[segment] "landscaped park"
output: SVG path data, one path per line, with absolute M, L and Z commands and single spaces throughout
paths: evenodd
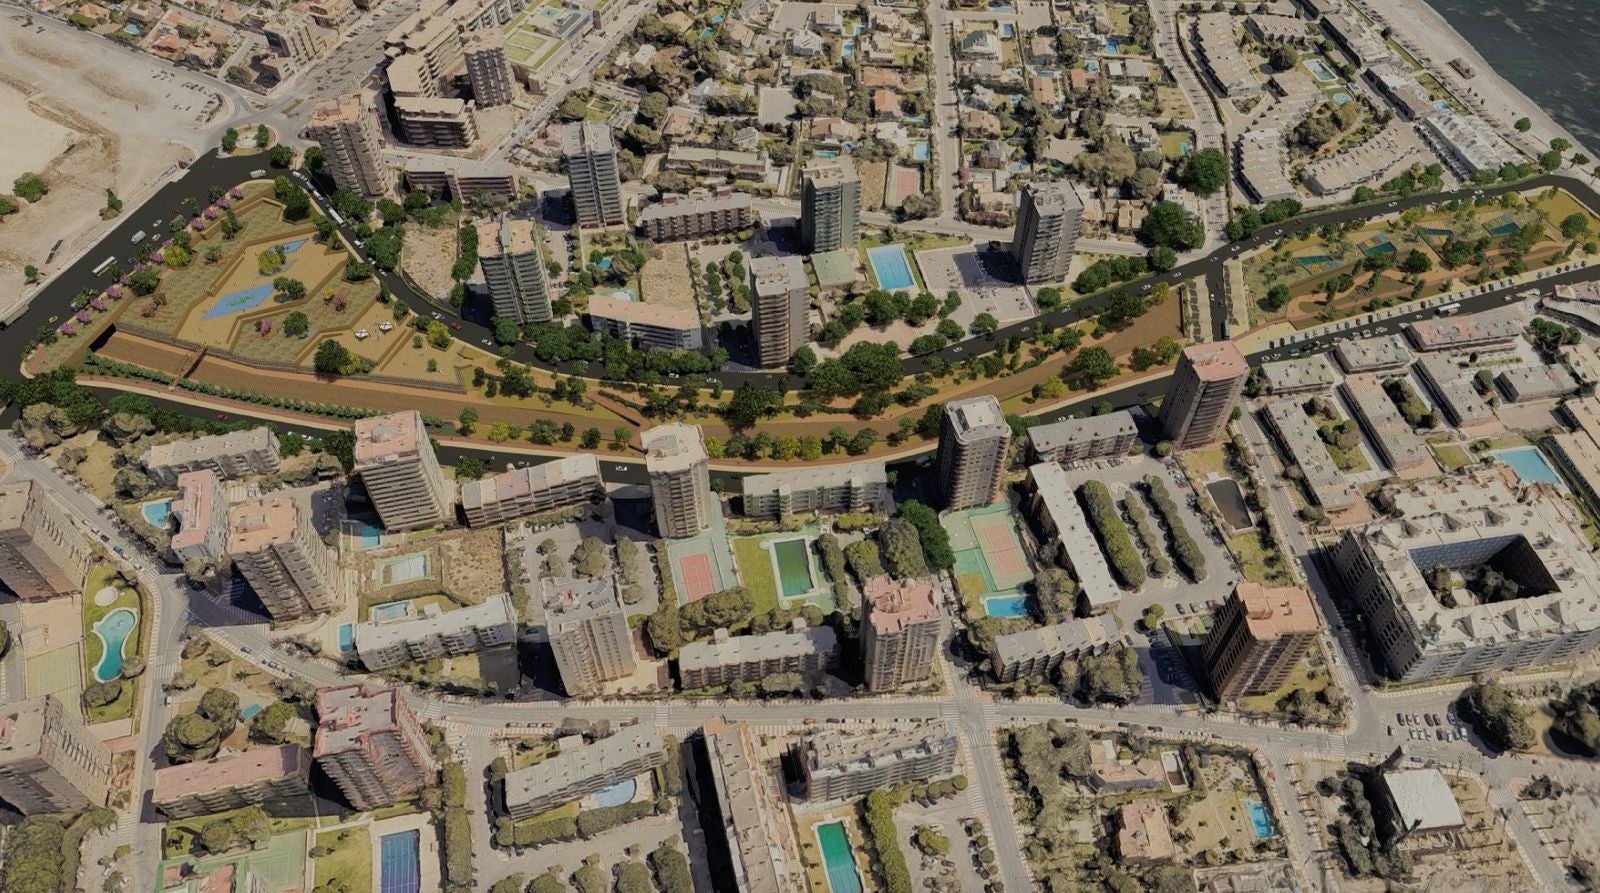
M 1253 325 L 1282 322 L 1303 328 L 1439 294 L 1455 288 L 1560 263 L 1574 251 L 1584 251 L 1600 229 L 1600 220 L 1565 192 L 1553 188 L 1536 194 L 1515 193 L 1409 209 L 1400 215 L 1318 228 L 1298 237 L 1279 240 L 1271 248 L 1243 259 L 1244 286 L 1250 298 Z

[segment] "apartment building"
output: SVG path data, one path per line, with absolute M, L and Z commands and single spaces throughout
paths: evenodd
M 1510 347 L 1520 339 L 1525 328 L 1521 320 L 1513 316 L 1490 313 L 1463 317 L 1449 316 L 1421 319 L 1408 323 L 1405 327 L 1406 335 L 1415 349 L 1422 352 L 1497 349 Z
M 600 122 L 577 122 L 567 125 L 562 137 L 562 152 L 570 187 L 571 197 L 580 227 L 598 227 L 626 224 L 626 217 L 616 150 L 609 127 Z
M 318 689 L 314 706 L 318 720 L 312 756 L 354 809 L 365 811 L 386 807 L 414 795 L 435 780 L 437 771 L 425 733 L 397 690 L 363 685 Z
M 404 178 L 407 189 L 424 191 L 436 200 L 457 200 L 467 203 L 482 198 L 509 204 L 516 201 L 520 195 L 517 175 L 511 167 L 491 162 L 481 162 L 445 156 L 408 158 L 404 170 Z
M 1394 506 L 1390 517 L 1349 530 L 1330 555 L 1347 594 L 1359 606 L 1386 676 L 1408 682 L 1550 666 L 1571 661 L 1600 643 L 1600 561 L 1590 549 L 1577 511 L 1552 487 L 1540 484 L 1519 486 L 1510 468 L 1473 465 L 1449 477 L 1391 487 L 1379 493 L 1379 502 Z M 1488 598 L 1477 592 L 1484 569 L 1493 568 L 1504 583 Z M 1434 591 L 1441 575 L 1436 568 L 1448 573 L 1449 591 Z
M 261 28 L 268 46 L 273 52 L 289 61 L 296 70 L 311 63 L 323 55 L 337 35 L 318 23 L 306 12 L 291 12 L 281 17 L 270 21 Z
M 1333 462 L 1316 425 L 1307 414 L 1298 399 L 1280 398 L 1268 401 L 1263 405 L 1261 416 L 1290 463 L 1301 470 L 1301 480 L 1315 504 L 1324 509 L 1335 523 L 1347 512 L 1353 513 L 1365 504 L 1362 496 Z
M 596 331 L 607 332 L 624 341 L 646 347 L 666 350 L 677 349 L 700 350 L 704 345 L 704 332 L 699 313 L 692 307 L 645 303 L 604 294 L 590 296 L 588 307 L 589 324 Z
M 468 81 L 476 104 L 479 109 L 508 105 L 516 98 L 515 80 L 507 57 L 505 38 L 497 29 L 487 28 L 469 32 L 461 39 Z
M 212 814 L 280 800 L 309 796 L 310 754 L 300 744 L 288 743 L 280 746 L 247 751 L 198 762 L 175 765 L 156 771 L 151 803 L 171 820 Z
M 463 483 L 461 487 L 461 500 L 468 525 L 474 527 L 484 526 L 593 501 L 603 497 L 605 492 L 597 458 L 593 454 L 581 453 L 534 465 L 510 469 L 497 475 Z
M 337 571 L 332 551 L 325 545 L 312 525 L 311 515 L 291 495 L 281 494 L 232 504 L 228 514 L 227 553 L 275 621 L 284 621 L 333 610 L 338 605 Z
M 958 510 L 987 505 L 999 498 L 1001 481 L 1009 458 L 1011 431 L 996 397 L 985 395 L 946 402 L 941 421 L 936 461 L 937 477 L 943 509 Z
M 1321 628 L 1310 594 L 1300 586 L 1270 587 L 1242 580 L 1224 603 L 1215 610 L 1213 624 L 1203 642 L 1202 655 L 1217 696 L 1224 701 L 1269 694 L 1281 688 L 1315 642 Z
M 0 583 L 22 600 L 43 600 L 81 590 L 90 566 L 99 553 L 88 534 L 79 527 L 78 521 L 35 481 L 0 482 Z
M 1191 345 L 1184 348 L 1159 410 L 1158 421 L 1164 437 L 1176 449 L 1191 449 L 1217 440 L 1226 425 L 1250 370 L 1245 360 L 1233 342 L 1223 341 Z
M 409 530 L 435 526 L 453 519 L 454 492 L 451 484 L 444 478 L 420 413 L 414 410 L 358 420 L 354 424 L 354 471 L 359 477 L 386 530 Z
M 414 146 L 444 149 L 469 149 L 478 139 L 479 133 L 477 124 L 475 103 L 457 98 L 424 97 L 396 97 L 394 104 L 401 140 Z
M 151 480 L 162 487 L 175 487 L 180 475 L 193 471 L 208 470 L 224 480 L 253 475 L 275 474 L 281 469 L 278 438 L 269 427 L 260 427 L 222 434 L 173 441 L 151 447 L 140 460 Z
M 434 82 L 440 82 L 461 63 L 463 56 L 462 31 L 461 22 L 452 14 L 458 11 L 442 0 L 430 0 L 418 11 L 400 22 L 384 38 L 385 53 L 392 58 L 415 57 L 423 62 L 426 76 Z M 459 7 L 466 7 L 471 4 L 463 3 Z
M 1118 629 L 1116 618 L 1108 613 L 995 637 L 991 658 L 992 671 L 999 682 L 1011 682 L 1024 677 L 1040 679 L 1048 678 L 1064 661 L 1089 655 L 1103 653 L 1127 640 L 1127 636 Z
M 799 766 L 808 800 L 819 801 L 853 798 L 877 789 L 947 777 L 955 772 L 958 749 L 956 738 L 947 724 L 935 721 L 893 727 L 861 734 L 846 734 L 831 728 L 802 738 L 792 749 L 795 764 Z
M 1011 252 L 1021 274 L 1022 281 L 1029 284 L 1055 285 L 1065 281 L 1074 252 L 1083 213 L 1083 204 L 1069 184 L 1060 181 L 1027 183 L 1021 190 L 1011 246 Z
M 1057 560 L 1069 568 L 1078 582 L 1078 601 L 1093 615 L 1115 607 L 1120 601 L 1122 593 L 1101 550 L 1096 545 L 1095 534 L 1084 513 L 1065 469 L 1058 463 L 1044 462 L 1030 466 L 1025 484 L 1027 514 L 1032 519 L 1042 541 L 1056 540 L 1061 546 L 1057 551 Z
M 1223 95 L 1232 98 L 1258 95 L 1262 89 L 1262 82 L 1256 75 L 1256 68 L 1245 56 L 1234 28 L 1234 18 L 1226 12 L 1210 12 L 1196 16 L 1193 28 L 1193 45 L 1199 56 L 1203 69 Z
M 812 158 L 802 167 L 801 212 L 801 241 L 807 254 L 846 249 L 853 250 L 859 238 L 860 212 L 860 179 L 853 162 L 846 157 L 833 159 Z
M 1491 405 L 1477 390 L 1473 378 L 1475 370 L 1460 365 L 1453 355 L 1430 353 L 1422 356 L 1414 367 L 1433 401 L 1443 410 L 1450 424 L 1459 428 L 1471 428 L 1488 425 L 1497 425 L 1497 418 Z
M 943 626 L 942 616 L 935 601 L 932 582 L 926 579 L 894 580 L 885 574 L 865 581 L 862 588 L 864 611 L 862 641 L 865 680 L 872 691 L 892 691 L 904 685 L 929 679 L 935 674 Z
M 1387 465 L 1399 476 L 1418 476 L 1432 473 L 1437 468 L 1426 445 L 1400 413 L 1379 380 L 1373 374 L 1348 375 L 1339 388 L 1360 425 Z
M 225 556 L 229 529 L 229 510 L 226 495 L 216 474 L 208 470 L 184 472 L 178 479 L 178 497 L 170 504 L 170 513 L 177 526 L 170 539 L 170 547 L 181 563 L 198 562 L 214 566 Z
M 488 598 L 481 603 L 445 611 L 435 604 L 426 605 L 419 614 L 412 614 L 400 620 L 359 622 L 354 629 L 354 645 L 363 665 L 370 671 L 381 671 L 403 664 L 462 655 L 515 644 L 518 630 L 516 614 L 509 596 L 503 593 Z
M 817 466 L 799 470 L 747 476 L 741 479 L 743 514 L 752 518 L 775 519 L 798 513 L 832 513 L 884 511 L 889 493 L 886 470 L 881 462 L 859 462 L 840 465 Z
M 706 816 L 705 832 L 723 835 L 732 861 L 733 878 L 728 879 L 731 887 L 745 893 L 786 893 L 804 887 L 804 881 L 792 875 L 799 867 L 793 852 L 787 807 L 781 791 L 773 790 L 771 773 L 763 766 L 747 726 L 716 717 L 703 725 L 704 744 L 716 794 L 716 817 Z
M 714 512 L 714 496 L 710 488 L 708 460 L 699 426 L 673 423 L 647 429 L 642 436 L 656 522 L 660 535 L 669 538 L 692 536 L 710 527 Z
M 1236 140 L 1237 171 L 1240 181 L 1255 202 L 1264 204 L 1298 196 L 1299 190 L 1286 171 L 1287 162 L 1282 129 L 1275 127 L 1257 127 L 1243 131 Z
M 1036 462 L 1074 462 L 1127 455 L 1138 439 L 1138 429 L 1131 411 L 1124 410 L 1106 414 L 1077 419 L 1069 419 L 1032 426 L 1026 432 L 1030 456 Z
M 330 175 L 338 187 L 373 197 L 388 194 L 392 180 L 381 154 L 381 134 L 376 116 L 358 92 L 318 101 L 309 123 L 309 135 L 321 148 Z
M 598 693 L 602 683 L 626 677 L 634 672 L 636 664 L 631 632 L 619 596 L 615 577 L 609 575 L 596 579 L 545 579 L 541 581 L 545 628 L 566 693 L 572 697 L 587 697 Z
M 787 363 L 796 349 L 810 341 L 810 331 L 807 319 L 809 308 L 809 282 L 802 259 L 797 256 L 769 256 L 752 258 L 749 263 L 751 283 L 752 330 L 758 364 L 763 367 L 777 367 Z
M 1339 381 L 1333 369 L 1322 355 L 1314 355 L 1309 357 L 1264 363 L 1259 366 L 1261 381 L 1267 392 L 1276 396 L 1308 393 L 1332 389 Z
M 112 753 L 80 718 L 76 703 L 69 708 L 51 694 L 0 705 L 0 799 L 24 815 L 57 812 L 70 812 L 106 805 L 112 782 Z
M 666 757 L 661 737 L 652 723 L 638 723 L 623 728 L 604 738 L 584 745 L 582 736 L 572 735 L 560 739 L 557 753 L 527 767 L 508 773 L 500 783 L 504 807 L 513 820 L 523 819 L 590 794 L 618 781 L 648 772 L 664 764 Z
M 749 229 L 755 225 L 756 219 L 751 195 L 721 186 L 714 191 L 694 191 L 684 195 L 664 194 L 660 201 L 641 210 L 637 220 L 638 227 L 647 238 L 658 242 L 697 239 Z
M 1457 175 L 1467 179 L 1481 171 L 1499 171 L 1505 164 L 1519 164 L 1525 162 L 1525 156 L 1495 131 L 1491 123 L 1480 117 L 1463 115 L 1451 109 L 1435 110 L 1421 119 L 1420 133 L 1428 144 Z
M 696 689 L 739 682 L 754 683 L 773 673 L 819 674 L 836 663 L 839 649 L 836 633 L 828 626 L 807 630 L 804 620 L 796 618 L 790 629 L 758 635 L 730 636 L 726 628 L 714 631 L 712 638 L 683 645 L 679 650 L 678 660 L 680 681 L 684 689 Z
M 1398 337 L 1388 335 L 1369 338 L 1344 340 L 1338 342 L 1334 355 L 1343 371 L 1347 373 L 1374 373 L 1396 371 L 1409 366 L 1413 359 L 1413 354 Z
M 535 220 L 502 215 L 497 219 L 477 223 L 479 262 L 489 291 L 494 316 L 520 324 L 549 322 L 552 318 L 551 306 L 552 296 L 542 247 L 543 230 Z

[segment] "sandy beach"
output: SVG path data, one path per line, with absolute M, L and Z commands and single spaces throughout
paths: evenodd
M 1506 134 L 1512 134 L 1512 124 L 1519 118 L 1528 117 L 1534 126 L 1527 134 L 1515 134 L 1518 147 L 1535 155 L 1547 149 L 1550 139 L 1564 137 L 1581 151 L 1590 151 L 1576 137 L 1561 126 L 1543 109 L 1490 66 L 1481 53 L 1424 0 L 1385 0 L 1381 3 L 1356 1 L 1355 5 L 1372 18 L 1393 29 L 1394 38 L 1422 61 L 1454 93 Z M 1461 77 L 1449 63 L 1456 58 L 1463 58 L 1476 74 L 1469 80 Z

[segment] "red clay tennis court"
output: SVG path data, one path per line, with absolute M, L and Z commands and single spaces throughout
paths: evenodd
M 688 554 L 677 559 L 678 573 L 684 587 L 683 598 L 684 603 L 696 601 L 716 591 L 709 558 L 705 553 Z
M 987 564 L 997 586 L 1007 588 L 1018 585 L 1031 577 L 1021 546 L 1004 515 L 990 515 L 970 519 L 979 541 L 984 559 Z

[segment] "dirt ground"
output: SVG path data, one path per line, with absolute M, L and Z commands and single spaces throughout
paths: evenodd
M 450 294 L 453 283 L 451 273 L 456 251 L 456 234 L 454 228 L 446 225 L 435 229 L 413 224 L 405 228 L 402 262 L 403 269 L 421 289 L 431 295 L 444 297 Z
M 227 103 L 197 81 L 144 55 L 111 50 L 103 39 L 39 17 L 32 28 L 23 27 L 23 14 L 9 9 L 0 19 L 0 117 L 7 129 L 0 157 L 0 191 L 9 192 L 15 166 L 41 173 L 51 190 L 40 203 L 0 222 L 0 281 L 21 281 L 21 267 L 29 262 L 49 273 L 45 260 L 57 238 L 64 240 L 54 264 L 73 258 L 99 226 L 107 188 L 132 203 L 178 161 L 195 158 L 194 146 L 208 144 L 212 121 L 225 118 Z

